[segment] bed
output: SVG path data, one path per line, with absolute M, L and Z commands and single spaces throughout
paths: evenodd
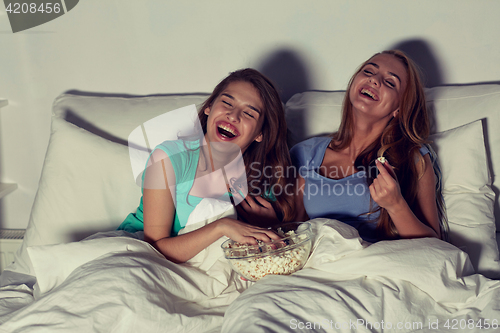
M 171 263 L 137 235 L 115 230 L 127 215 L 137 208 L 141 193 L 136 181 L 138 174 L 129 156 L 143 156 L 145 151 L 140 142 L 127 146 L 129 135 L 140 128 L 149 134 L 159 130 L 152 125 L 160 120 L 168 125 L 170 111 L 184 107 L 185 119 L 208 96 L 204 94 L 137 96 L 109 95 L 75 91 L 65 92 L 54 101 L 50 140 L 37 193 L 23 243 L 13 263 L 0 275 L 0 332 L 280 332 L 293 331 L 322 332 L 414 332 L 418 331 L 497 332 L 500 324 L 500 265 L 496 230 L 500 225 L 500 207 L 498 197 L 500 166 L 500 133 L 496 128 L 500 122 L 500 85 L 466 85 L 426 89 L 426 95 L 431 112 L 432 144 L 438 153 L 443 175 L 444 196 L 450 225 L 450 243 L 430 238 L 392 241 L 370 244 L 361 240 L 356 230 L 336 220 L 322 219 L 310 220 L 315 235 L 311 254 L 304 268 L 290 276 L 267 276 L 255 283 L 239 279 L 224 258 L 220 246 L 223 238 L 183 265 Z M 330 131 L 338 126 L 343 93 L 308 91 L 293 96 L 286 104 L 290 144 Z M 235 214 L 225 203 L 207 200 L 201 202 L 192 214 L 193 222 L 184 231 L 189 231 L 223 216 Z M 174 138 L 179 133 L 162 129 L 162 139 Z

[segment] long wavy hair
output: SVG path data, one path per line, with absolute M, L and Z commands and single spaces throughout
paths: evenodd
M 291 169 L 291 160 L 286 140 L 287 130 L 283 106 L 278 92 L 272 81 L 255 69 L 247 68 L 232 72 L 216 86 L 209 98 L 204 102 L 198 114 L 204 134 L 206 134 L 208 116 L 203 112 L 207 107 L 211 107 L 214 102 L 231 82 L 246 82 L 251 84 L 259 93 L 263 106 L 263 121 L 261 130 L 263 138 L 261 142 L 252 142 L 243 154 L 247 177 L 249 193 L 255 196 L 263 195 L 269 199 L 275 197 L 276 201 L 270 200 L 278 209 L 277 213 L 285 221 L 290 221 L 294 218 L 295 212 L 292 195 L 273 195 L 277 193 L 282 194 L 283 190 L 293 183 L 287 171 Z M 278 187 L 280 191 L 274 191 Z
M 401 193 L 412 210 L 416 207 L 418 181 L 422 175 L 418 170 L 425 170 L 425 160 L 418 151 L 423 145 L 428 146 L 428 139 L 430 126 L 423 87 L 417 67 L 411 59 L 400 50 L 387 50 L 380 53 L 391 55 L 400 61 L 406 67 L 407 79 L 406 88 L 401 97 L 398 116 L 394 117 L 389 121 L 379 137 L 358 155 L 354 163 L 357 169 L 367 171 L 367 181 L 370 186 L 377 174 L 368 171 L 376 170 L 375 159 L 380 156 L 384 156 L 394 168 L 401 189 Z M 338 131 L 332 134 L 331 148 L 338 151 L 348 147 L 352 140 L 354 131 L 354 122 L 351 102 L 349 96 L 349 92 L 356 76 L 372 58 L 379 54 L 377 53 L 361 65 L 349 82 L 343 102 L 343 112 L 340 126 Z M 377 206 L 372 203 L 369 215 L 379 211 L 377 230 L 381 239 L 392 239 L 399 238 L 399 234 L 387 210 Z M 441 192 L 436 195 L 441 227 L 442 239 L 446 238 L 447 224 Z M 435 164 L 434 169 L 440 180 L 439 169 Z

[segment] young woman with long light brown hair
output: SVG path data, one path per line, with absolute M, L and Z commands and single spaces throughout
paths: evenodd
M 339 130 L 328 137 L 311 138 L 293 147 L 291 152 L 293 162 L 300 171 L 297 205 L 300 219 L 327 217 L 338 219 L 357 228 L 362 238 L 372 242 L 385 239 L 427 237 L 445 238 L 447 224 L 441 206 L 440 194 L 436 190 L 437 179 L 434 170 L 435 162 L 428 148 L 429 122 L 423 89 L 416 66 L 402 51 L 392 50 L 376 54 L 361 65 L 349 82 L 343 105 L 343 112 Z M 379 161 L 377 157 L 384 157 L 386 162 Z

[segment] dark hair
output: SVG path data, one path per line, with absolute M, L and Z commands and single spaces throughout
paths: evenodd
M 404 65 L 407 75 L 406 88 L 401 96 L 398 116 L 391 119 L 386 126 L 378 140 L 376 140 L 358 155 L 354 163 L 356 168 L 363 170 L 375 170 L 375 159 L 380 156 L 386 157 L 394 168 L 399 182 L 402 195 L 413 210 L 416 204 L 418 180 L 422 176 L 417 170 L 425 170 L 425 162 L 418 150 L 428 143 L 429 129 L 429 121 L 424 92 L 418 68 L 408 56 L 399 50 L 388 50 L 381 53 L 392 55 Z M 346 148 L 351 142 L 354 130 L 354 123 L 352 109 L 349 94 L 354 79 L 372 58 L 381 54 L 377 53 L 361 65 L 350 80 L 344 98 L 342 120 L 338 131 L 332 134 L 332 148 L 337 151 Z M 377 228 L 383 238 L 398 238 L 399 234 L 390 216 L 386 210 L 380 207 L 375 210 L 371 209 L 370 213 L 380 211 Z M 441 194 L 437 193 L 439 215 L 441 223 L 442 238 L 445 238 L 446 223 Z M 376 175 L 367 172 L 367 178 L 368 186 L 372 183 Z
M 253 195 L 274 194 L 269 192 L 275 184 L 283 189 L 292 182 L 283 170 L 287 170 L 292 165 L 286 140 L 287 130 L 283 105 L 277 90 L 271 80 L 266 77 L 255 69 L 247 68 L 232 72 L 216 86 L 209 98 L 204 102 L 198 114 L 204 134 L 206 133 L 208 115 L 204 114 L 205 109 L 210 107 L 231 82 L 249 82 L 258 91 L 263 105 L 262 142 L 252 142 L 243 154 L 249 186 L 249 193 Z M 276 203 L 280 210 L 284 221 L 291 221 L 294 215 L 293 197 L 279 194 L 276 198 Z M 268 172 L 264 173 L 264 167 L 271 167 L 272 173 Z M 254 162 L 258 162 L 256 167 Z

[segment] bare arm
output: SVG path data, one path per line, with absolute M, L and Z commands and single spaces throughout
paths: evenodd
M 154 242 L 154 246 L 168 259 L 174 262 L 180 263 L 189 260 L 201 251 L 223 236 L 226 236 L 235 241 L 240 243 L 257 244 L 257 240 L 268 242 L 272 239 L 280 239 L 277 235 L 270 230 L 253 226 L 243 222 L 229 218 L 222 218 L 203 227 L 188 233 L 174 237 L 168 237 L 162 238 Z
M 425 166 L 422 177 L 418 180 L 417 197 L 417 203 L 415 212 L 413 212 L 401 194 L 400 188 L 398 183 L 389 172 L 393 169 L 386 161 L 385 167 L 379 161 L 375 161 L 380 172 L 379 175 L 370 186 L 370 192 L 375 202 L 380 206 L 387 210 L 393 222 L 402 238 L 435 237 L 440 237 L 440 232 L 438 212 L 436 203 L 435 182 L 435 177 L 429 155 L 424 155 Z

